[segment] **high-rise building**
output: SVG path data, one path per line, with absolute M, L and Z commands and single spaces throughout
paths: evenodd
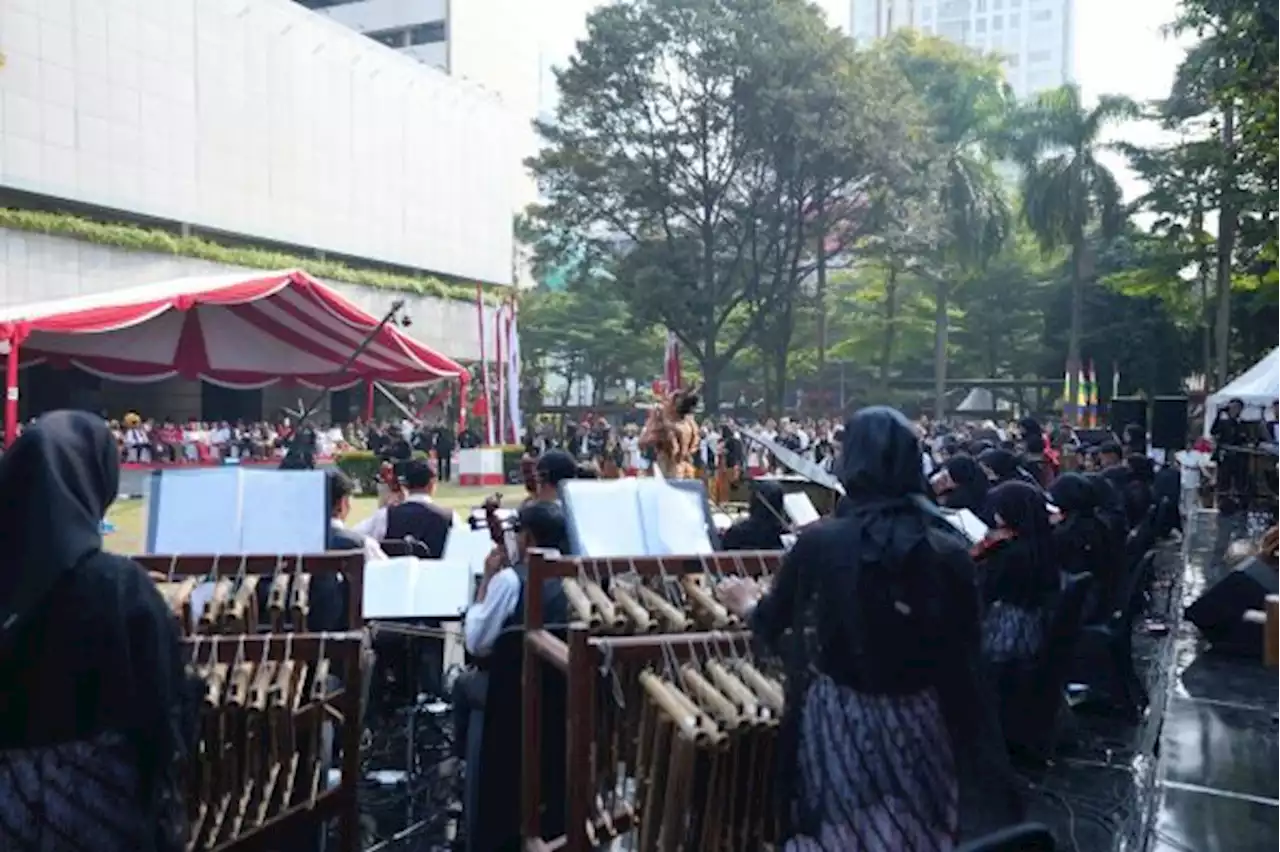
M 1057 87 L 1073 80 L 1074 22 L 1073 0 L 850 0 L 847 29 L 857 43 L 865 44 L 901 28 L 912 28 L 981 50 L 1004 56 L 1007 77 L 1016 94 L 1025 97 Z
M 513 115 L 516 137 L 511 141 L 521 161 L 537 153 L 538 141 L 532 123 L 542 110 L 544 75 L 535 5 L 529 0 L 296 0 L 299 4 L 439 71 L 480 87 L 495 95 Z M 516 214 L 537 200 L 537 187 L 531 175 L 520 169 L 513 191 Z M 532 284 L 530 267 L 522 252 L 516 261 L 517 283 Z

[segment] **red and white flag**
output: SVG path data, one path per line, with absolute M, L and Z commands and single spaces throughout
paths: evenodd
M 674 332 L 668 331 L 666 343 L 664 366 L 664 378 L 668 392 L 679 390 L 682 386 L 680 359 L 680 349 L 678 339 Z

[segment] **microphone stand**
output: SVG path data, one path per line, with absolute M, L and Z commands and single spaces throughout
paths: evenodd
M 404 299 L 396 299 L 374 328 L 368 332 L 333 375 L 339 376 L 345 373 L 386 326 L 394 320 L 395 316 L 404 309 L 405 303 Z M 297 427 L 290 436 L 286 449 L 285 459 L 291 458 L 296 451 L 305 425 L 309 417 L 321 404 L 330 390 L 326 387 L 320 389 L 315 396 L 299 416 Z

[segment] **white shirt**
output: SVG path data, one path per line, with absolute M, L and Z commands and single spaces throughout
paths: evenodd
M 330 525 L 333 531 L 344 533 L 361 541 L 366 562 L 370 561 L 385 560 L 389 558 L 379 545 L 378 541 L 367 536 L 363 536 L 348 528 L 338 518 L 331 518 Z
M 1208 454 L 1195 450 L 1183 450 L 1175 453 L 1175 458 L 1180 468 L 1180 475 L 1181 487 L 1185 489 L 1197 489 L 1200 485 L 1203 465 L 1211 458 Z
M 484 600 L 473 604 L 466 612 L 464 620 L 464 639 L 466 650 L 474 656 L 488 656 L 501 633 L 503 626 L 515 611 L 520 601 L 522 586 L 519 576 L 514 569 L 507 567 L 500 570 L 489 580 Z
M 360 535 L 380 541 L 386 538 L 388 526 L 388 507 L 380 508 L 370 517 L 353 525 L 350 530 Z M 408 493 L 404 499 L 404 503 L 418 503 L 424 505 L 434 505 L 434 502 L 429 495 L 421 493 Z M 457 526 L 461 523 L 458 514 L 453 512 L 452 526 Z

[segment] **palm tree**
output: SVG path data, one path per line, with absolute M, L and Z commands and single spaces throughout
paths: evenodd
M 1069 380 L 1068 400 L 1077 400 L 1081 355 L 1080 349 L 1084 286 L 1089 274 L 1087 234 L 1096 224 L 1105 238 L 1117 234 L 1127 213 L 1115 175 L 1099 159 L 1099 154 L 1110 146 L 1102 140 L 1103 131 L 1114 122 L 1139 117 L 1139 108 L 1132 100 L 1118 96 L 1103 96 L 1091 109 L 1083 105 L 1078 87 L 1069 85 L 1044 93 L 1016 113 L 1011 124 L 1012 155 L 1023 170 L 1021 185 L 1024 219 L 1046 251 L 1066 247 L 1070 249 L 1071 303 L 1067 361 Z
M 1011 92 L 1004 83 L 997 57 L 983 56 L 947 41 L 906 31 L 894 34 L 883 47 L 912 85 L 932 120 L 936 176 L 927 201 L 936 220 L 934 232 L 920 249 L 912 269 L 933 283 L 935 302 L 934 368 L 935 386 L 934 413 L 938 418 L 945 413 L 950 301 L 957 287 L 984 267 L 1006 243 L 1013 218 L 1002 185 L 992 166 L 993 153 L 1011 103 Z

